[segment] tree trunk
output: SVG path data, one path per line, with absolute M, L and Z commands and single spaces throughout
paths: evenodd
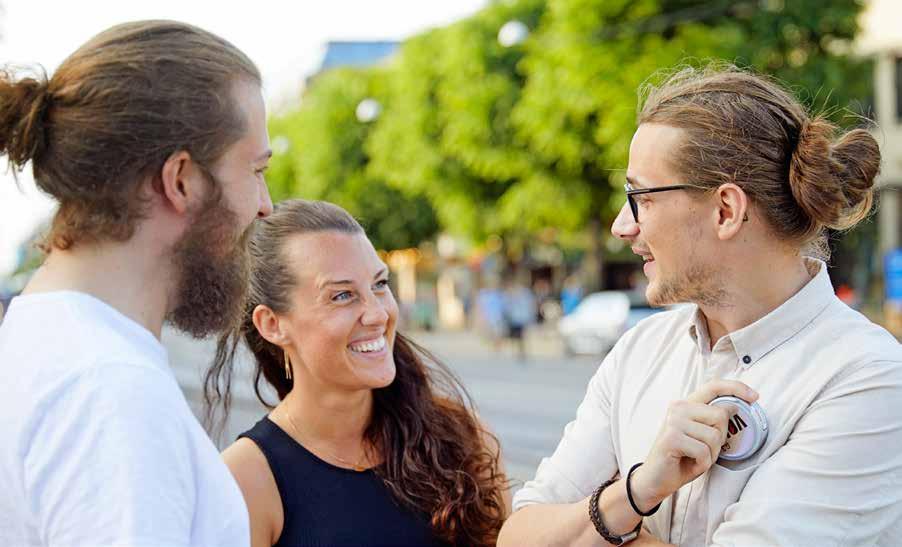
M 604 289 L 604 256 L 602 242 L 602 229 L 600 219 L 596 218 L 592 218 L 589 222 L 589 245 L 582 266 L 584 271 L 587 293 L 598 291 Z

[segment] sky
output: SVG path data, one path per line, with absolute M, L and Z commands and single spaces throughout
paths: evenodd
M 324 45 L 329 40 L 381 39 L 400 40 L 432 27 L 442 26 L 474 13 L 486 4 L 486 0 L 316 0 L 235 2 L 200 0 L 111 1 L 107 0 L 54 1 L 32 0 L 0 0 L 0 64 L 32 66 L 39 64 L 50 73 L 76 48 L 102 30 L 125 21 L 154 18 L 176 19 L 199 26 L 222 36 L 247 53 L 259 66 L 264 78 L 264 93 L 270 109 L 290 103 L 298 97 L 304 77 L 314 71 L 321 59 Z M 0 277 L 15 266 L 16 248 L 52 210 L 52 202 L 34 187 L 29 168 L 21 175 L 18 187 L 8 172 L 5 160 L 0 160 Z

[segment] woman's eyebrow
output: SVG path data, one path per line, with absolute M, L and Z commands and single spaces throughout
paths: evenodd
M 334 285 L 352 285 L 354 281 L 348 280 L 322 280 L 317 284 L 317 288 L 321 289 L 327 286 Z
M 332 280 L 326 279 L 321 279 L 317 284 L 317 288 L 321 289 L 327 286 L 336 285 L 353 285 L 354 281 L 345 279 Z M 377 279 L 387 274 L 387 268 L 383 267 L 374 275 L 373 280 Z

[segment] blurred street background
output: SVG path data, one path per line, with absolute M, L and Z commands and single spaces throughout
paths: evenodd
M 676 66 L 720 60 L 752 68 L 786 82 L 806 105 L 844 127 L 866 125 L 881 144 L 884 159 L 874 214 L 853 231 L 830 233 L 830 276 L 839 298 L 902 337 L 902 50 L 902 1 L 888 0 L 529 0 L 437 2 L 406 0 L 287 3 L 263 1 L 237 9 L 208 2 L 109 3 L 98 0 L 60 4 L 52 19 L 45 4 L 31 0 L 0 0 L 0 60 L 18 65 L 44 64 L 49 73 L 77 44 L 110 25 L 135 18 L 178 18 L 218 33 L 249 53 L 264 73 L 273 159 L 266 178 L 274 201 L 296 197 L 334 201 L 360 219 L 392 273 L 392 287 L 402 309 L 401 328 L 448 361 L 470 391 L 481 414 L 502 440 L 509 470 L 515 479 L 529 478 L 541 456 L 549 454 L 582 397 L 588 377 L 624 330 L 655 311 L 646 305 L 641 260 L 607 230 L 623 202 L 624 171 L 641 87 Z M 20 291 L 43 258 L 35 247 L 53 210 L 48 199 L 36 191 L 27 168 L 19 185 L 0 179 L 0 309 Z M 210 346 L 166 332 L 174 368 L 192 403 L 199 405 L 199 371 L 210 361 Z M 236 381 L 239 391 L 227 440 L 263 415 L 247 381 Z

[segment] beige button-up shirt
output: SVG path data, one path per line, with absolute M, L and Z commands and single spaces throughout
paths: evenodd
M 722 461 L 664 501 L 659 511 L 643 525 L 659 539 L 681 545 L 788 545 L 811 546 L 850 545 L 902 546 L 902 350 L 896 338 L 835 298 L 823 261 L 808 261 L 814 278 L 787 302 L 756 322 L 722 338 L 711 348 L 704 321 L 695 305 L 651 316 L 623 336 L 590 381 L 586 395 L 553 455 L 542 460 L 536 475 L 514 497 L 514 510 L 535 503 L 572 503 L 588 497 L 599 484 L 645 459 L 665 418 L 668 402 L 685 398 L 705 382 L 717 378 L 738 379 L 757 390 L 769 424 L 768 438 L 762 448 L 745 461 Z

